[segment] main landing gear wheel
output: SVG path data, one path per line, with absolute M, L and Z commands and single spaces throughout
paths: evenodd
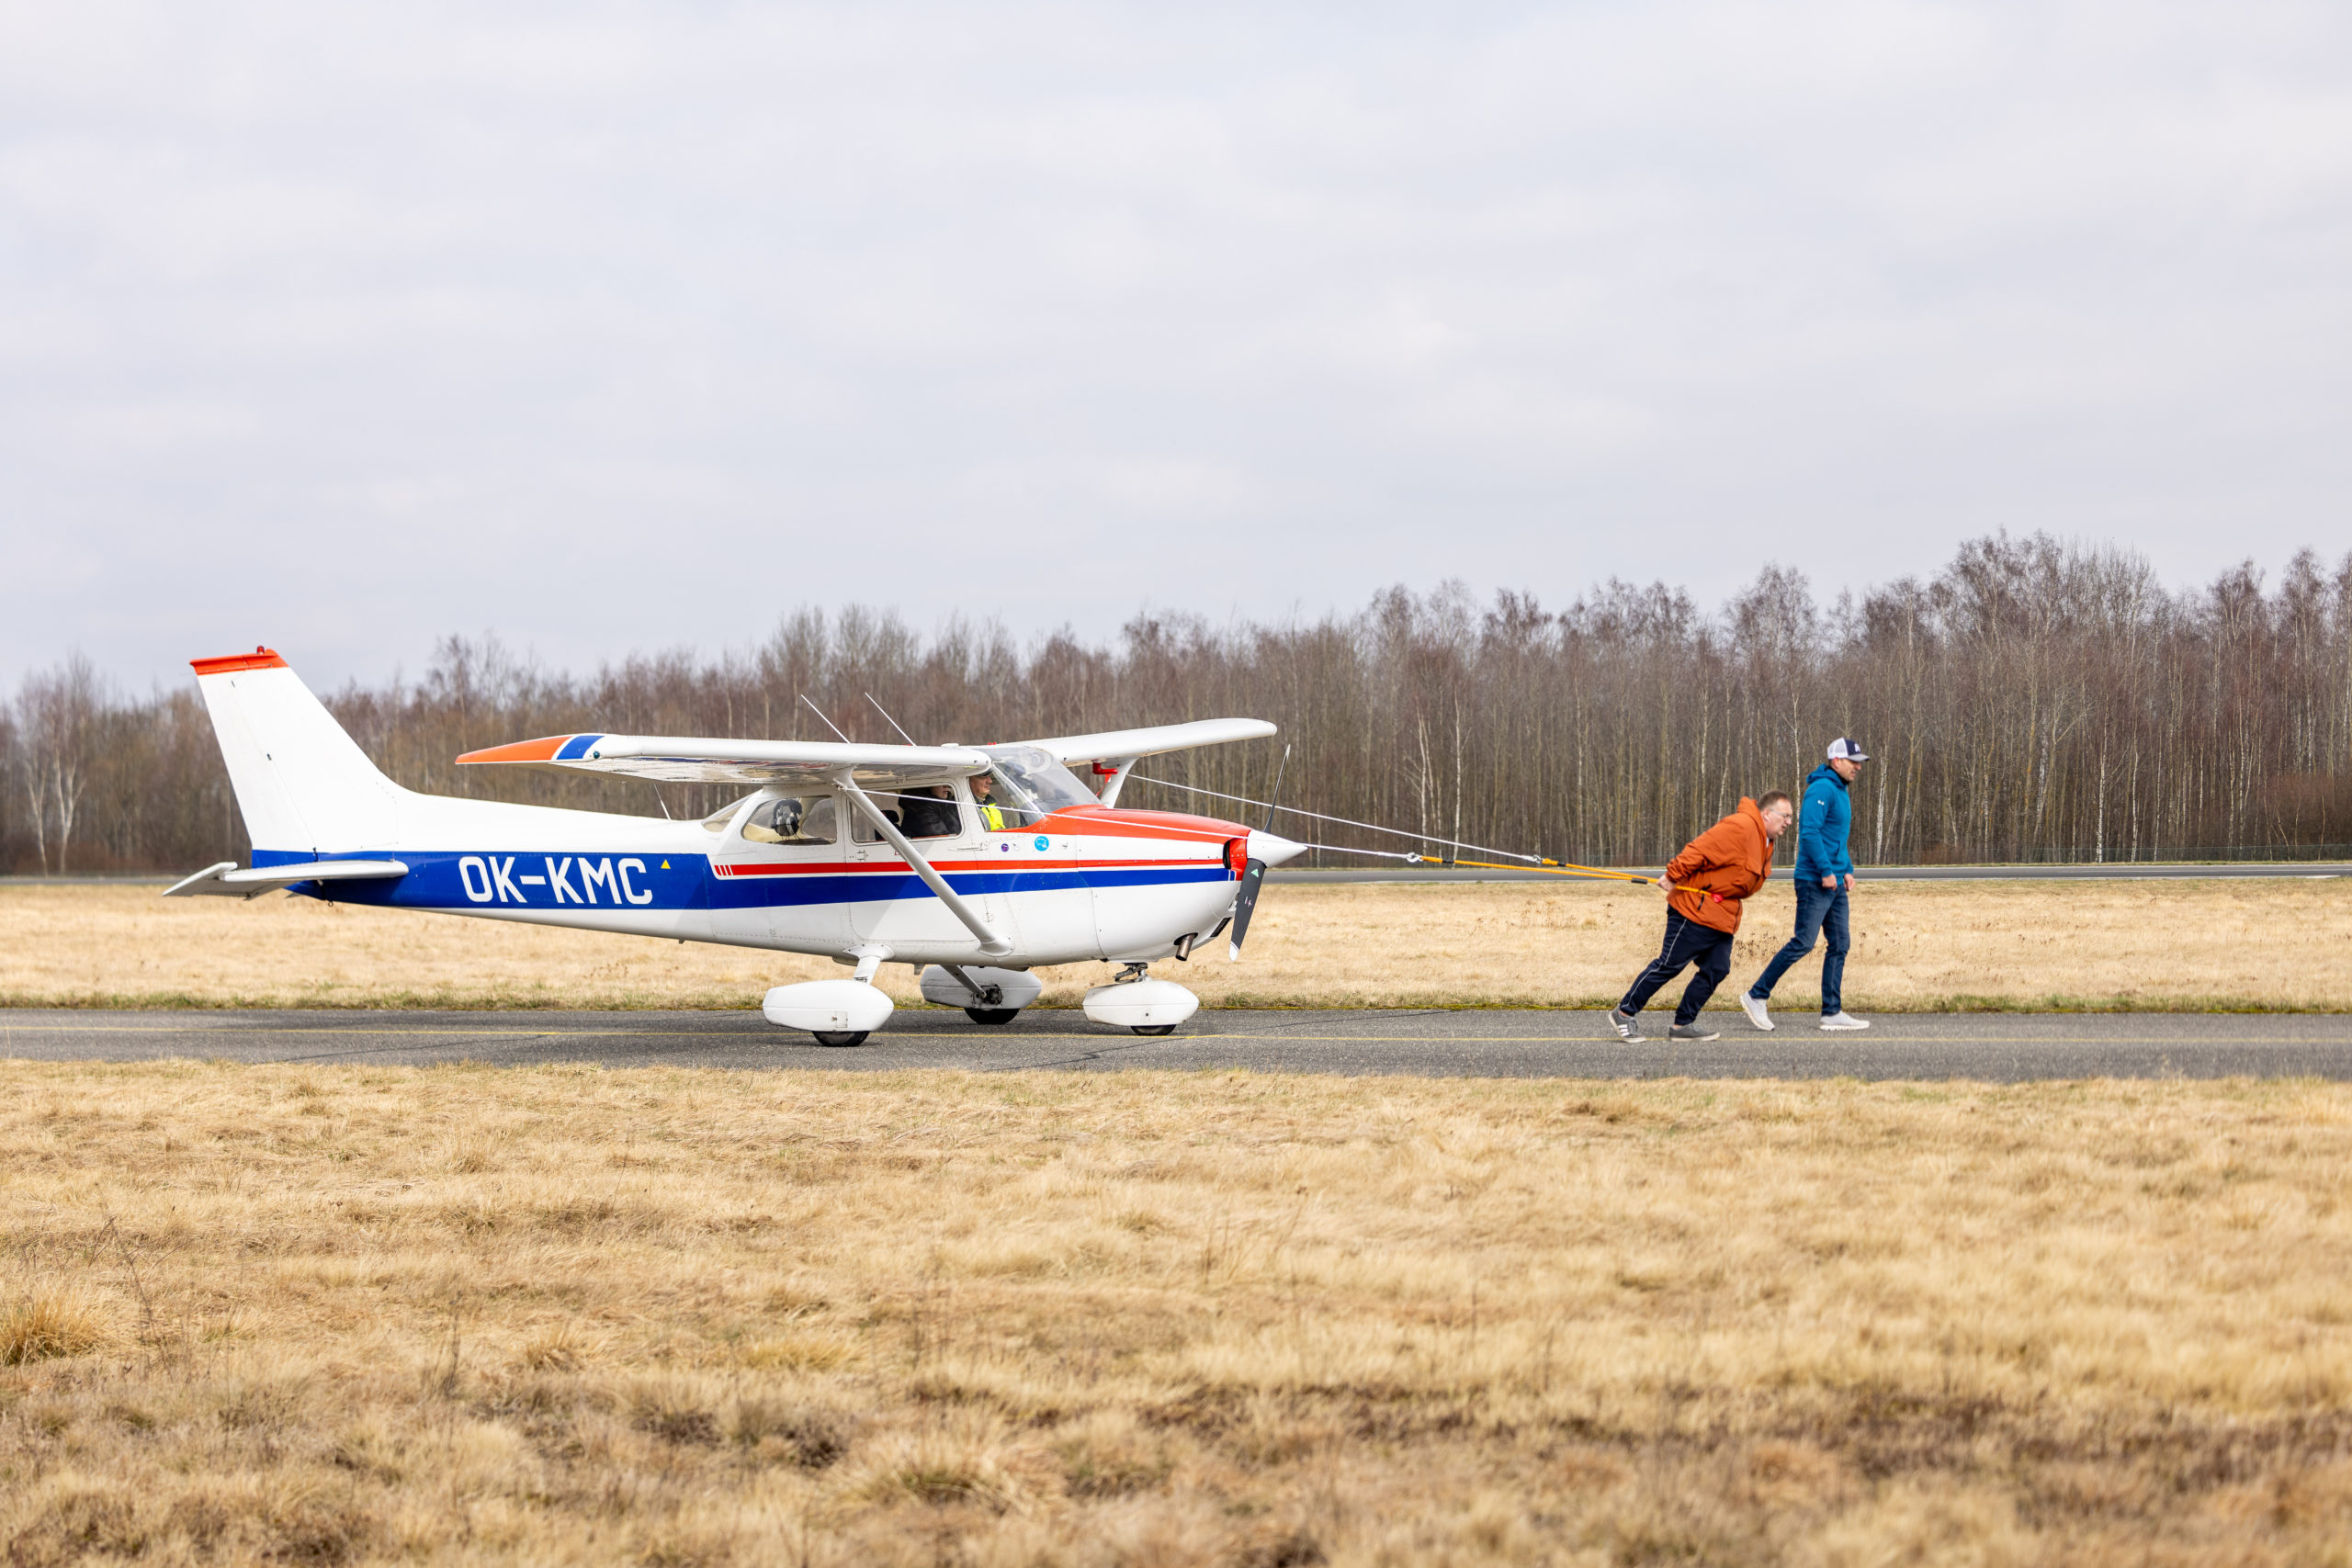
M 1130 962 L 1123 971 L 1121 978 L 1088 990 L 1083 1000 L 1086 1016 L 1095 1023 L 1125 1028 L 1141 1036 L 1165 1036 L 1196 1011 L 1199 1000 L 1191 991 L 1172 982 L 1149 979 L 1142 962 Z
M 820 1031 L 812 1032 L 817 1044 L 829 1047 L 849 1047 L 860 1045 L 868 1038 L 868 1032 L 862 1031 L 847 1032 L 834 1032 Z
M 967 1007 L 963 1010 L 974 1022 L 983 1025 L 996 1026 L 1008 1024 L 1018 1018 L 1021 1009 L 996 1009 L 981 1007 Z

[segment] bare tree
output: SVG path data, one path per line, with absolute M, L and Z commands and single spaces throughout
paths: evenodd
M 327 701 L 365 750 L 411 788 L 603 809 L 652 811 L 651 785 L 594 776 L 453 766 L 461 751 L 523 737 L 577 730 L 822 737 L 810 705 L 860 740 L 896 739 L 882 707 L 920 741 L 989 741 L 1246 712 L 1278 722 L 1280 742 L 1174 754 L 1140 770 L 1126 801 L 1260 819 L 1260 812 L 1188 790 L 1266 799 L 1283 745 L 1293 752 L 1281 805 L 1400 827 L 1427 843 L 1460 839 L 1573 861 L 1651 864 L 1746 793 L 1799 785 L 1833 734 L 1859 736 L 1878 756 L 1857 787 L 1857 845 L 1875 860 L 2104 859 L 2318 852 L 2352 844 L 2352 555 L 2333 570 L 2304 551 L 2271 583 L 2247 565 L 2188 592 L 2166 592 L 2143 558 L 2111 547 L 1998 535 L 1967 542 L 1941 571 L 1821 604 L 1797 568 L 1771 565 L 1713 615 L 1670 585 L 1603 582 L 1549 608 L 1523 583 L 1480 605 L 1461 584 L 1385 591 L 1357 612 L 1263 624 L 1154 612 L 1101 644 L 1057 631 L 1023 645 L 995 623 L 954 619 L 926 637 L 888 610 L 802 608 L 745 650 L 631 652 L 584 675 L 546 670 L 490 637 L 444 639 L 420 677 L 329 694 Z M 0 731 L 7 783 L 0 849 L 11 863 L 181 867 L 243 853 L 240 825 L 200 701 L 190 688 L 123 698 L 78 660 L 25 680 Z M 666 810 L 703 815 L 729 793 L 673 784 L 659 792 Z
M 26 790 L 42 872 L 49 872 L 49 844 L 53 831 L 58 872 L 66 870 L 74 830 L 106 712 L 112 705 L 89 659 L 76 651 L 60 667 L 26 677 L 17 701 L 18 738 L 25 754 L 20 777 Z

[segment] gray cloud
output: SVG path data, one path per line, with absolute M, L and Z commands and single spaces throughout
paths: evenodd
M 1457 576 L 1564 598 L 1597 577 L 1665 578 L 1713 598 L 1778 558 L 1830 589 L 1933 567 L 1959 538 L 2005 525 L 2133 542 L 2176 581 L 2308 543 L 2343 549 L 2352 180 L 2352 16 L 2321 5 L 1872 5 L 1792 3 L 1406 7 L 138 6 L 0 8 L 0 674 L 80 647 L 125 677 L 175 679 L 179 660 L 269 639 L 321 681 L 418 664 L 440 632 L 492 627 L 562 663 L 660 644 L 746 640 L 801 601 L 855 600 L 1106 632 L 1144 604 L 1263 615 L 1357 603 L 1381 583 Z

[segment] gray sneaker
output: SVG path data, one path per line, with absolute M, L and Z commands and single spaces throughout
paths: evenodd
M 1609 1017 L 1621 1039 L 1628 1043 L 1643 1043 L 1645 1037 L 1639 1032 L 1637 1016 L 1612 1010 Z
M 1699 1022 L 1688 1025 L 1677 1023 L 1670 1027 L 1668 1037 L 1670 1041 L 1701 1043 L 1714 1041 L 1720 1039 L 1720 1032 Z

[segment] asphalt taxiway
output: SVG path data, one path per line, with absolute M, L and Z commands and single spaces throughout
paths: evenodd
M 1599 1012 L 1519 1010 L 1204 1010 L 1169 1037 L 1145 1038 L 1091 1022 L 1077 1011 L 1035 1010 L 1007 1027 L 979 1027 L 945 1010 L 905 1009 L 860 1047 L 827 1048 L 746 1012 L 120 1011 L 29 1010 L 0 1010 L 0 1058 L 123 1061 L 187 1058 L 266 1063 L 518 1066 L 558 1063 L 786 1071 L 1220 1069 L 1433 1077 L 1651 1078 L 1655 1077 L 2017 1081 L 2094 1077 L 2352 1077 L 2352 1014 L 1881 1014 L 1866 1033 L 1824 1033 L 1807 1013 L 1783 1014 L 1774 1032 L 1755 1032 L 1739 1014 L 1705 1016 L 1723 1037 L 1707 1043 L 1622 1043 Z M 1668 1018 L 1654 1011 L 1644 1020 L 1662 1036 Z

